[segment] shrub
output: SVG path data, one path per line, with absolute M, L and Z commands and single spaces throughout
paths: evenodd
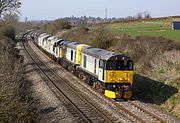
M 180 82 L 180 51 L 178 50 L 173 50 L 171 51 L 167 51 L 156 57 L 150 61 L 152 68 L 152 69 L 149 73 L 152 77 L 158 79 L 158 80 L 162 80 L 166 83 L 176 82 L 176 83 Z
M 103 26 L 98 28 L 97 28 L 94 33 L 95 37 L 93 41 L 91 43 L 92 46 L 104 49 L 108 49 L 111 45 L 112 46 L 114 39 L 111 33 Z
M 59 20 L 55 20 L 54 25 L 54 26 L 56 30 L 65 29 L 71 29 L 72 26 L 69 24 L 71 23 L 66 20 L 58 19 Z
M 86 44 L 91 45 L 91 42 L 94 38 L 95 36 L 91 33 L 93 32 L 88 31 L 88 28 L 87 30 L 85 26 L 85 28 L 81 27 L 76 27 L 78 28 L 74 28 L 70 30 L 69 30 L 62 34 L 61 38 L 72 41 L 76 41 L 77 42 Z
M 78 30 L 83 31 L 81 32 L 85 31 L 83 32 L 88 32 L 89 30 L 89 24 L 86 23 L 88 22 L 83 21 L 79 21 L 77 25 Z
M 6 25 L 3 27 L 3 31 L 2 29 L 4 36 L 5 36 L 13 40 L 15 39 L 15 37 L 16 33 L 15 35 L 16 31 L 15 28 L 11 25 Z
M 51 24 L 46 24 L 42 25 L 42 30 L 48 33 L 49 34 L 53 35 L 55 32 L 56 31 L 54 26 Z

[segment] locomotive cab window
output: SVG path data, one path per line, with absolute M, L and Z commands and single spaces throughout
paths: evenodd
M 83 62 L 83 67 L 86 68 L 86 62 L 87 56 L 84 55 Z
M 133 61 L 129 60 L 131 61 L 127 61 L 127 66 L 125 67 L 131 70 L 133 70 Z
M 100 60 L 99 64 L 99 68 L 100 68 L 104 69 L 105 65 L 105 61 L 104 60 Z
M 95 58 L 94 65 L 94 73 L 96 73 L 96 68 L 97 60 Z
M 73 50 L 71 50 L 71 61 L 73 61 Z
M 55 52 L 55 49 L 56 45 L 53 45 L 53 52 Z
M 107 64 L 106 69 L 109 70 L 133 70 L 133 62 L 130 60 L 111 60 L 107 61 Z
M 74 56 L 74 62 L 76 62 L 76 50 L 75 52 L 75 56 L 74 54 L 75 58 Z

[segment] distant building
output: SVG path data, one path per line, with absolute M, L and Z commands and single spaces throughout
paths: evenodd
M 173 21 L 172 24 L 172 29 L 175 30 L 180 30 L 180 21 Z

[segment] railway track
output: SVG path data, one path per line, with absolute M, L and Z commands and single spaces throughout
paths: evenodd
M 162 119 L 160 118 L 156 115 L 141 107 L 135 103 L 131 101 L 128 101 L 128 103 L 129 103 L 136 108 L 142 112 L 145 113 L 150 117 L 152 118 L 150 119 L 155 119 L 153 120 L 159 122 L 163 123 L 167 123 Z
M 135 117 L 140 117 L 141 122 L 145 122 L 143 123 L 147 122 L 160 123 L 167 123 L 165 120 L 152 113 L 145 109 L 141 107 L 135 103 L 131 101 L 117 101 L 119 102 L 114 102 L 115 105 L 121 109 L 122 107 L 126 109 L 124 110 L 129 110 L 127 111 L 132 113 L 130 114 L 134 114 L 137 116 Z
M 87 122 L 91 123 L 91 122 L 95 123 L 108 122 L 108 123 L 112 122 L 116 122 L 116 120 L 112 118 L 114 117 L 108 116 L 99 108 L 95 106 L 91 100 L 81 95 L 80 91 L 76 90 L 62 78 L 51 68 L 45 63 L 39 59 L 38 55 L 34 52 L 28 44 L 27 42 L 22 42 L 25 50 L 32 60 L 36 66 L 41 72 L 43 74 L 44 78 L 43 78 L 47 84 L 52 90 L 58 98 L 59 99 L 64 103 L 68 110 L 78 121 L 79 122 Z M 23 37 L 26 38 L 27 34 Z

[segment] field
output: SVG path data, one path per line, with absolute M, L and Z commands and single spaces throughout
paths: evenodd
M 109 23 L 108 27 L 114 35 L 123 34 L 125 34 L 124 33 L 134 37 L 137 36 L 144 35 L 153 36 L 157 37 L 160 36 L 176 41 L 180 41 L 180 31 L 174 30 L 172 30 L 171 23 L 173 21 L 169 20 L 141 20 L 143 21 L 126 22 L 122 22 L 110 24 Z

